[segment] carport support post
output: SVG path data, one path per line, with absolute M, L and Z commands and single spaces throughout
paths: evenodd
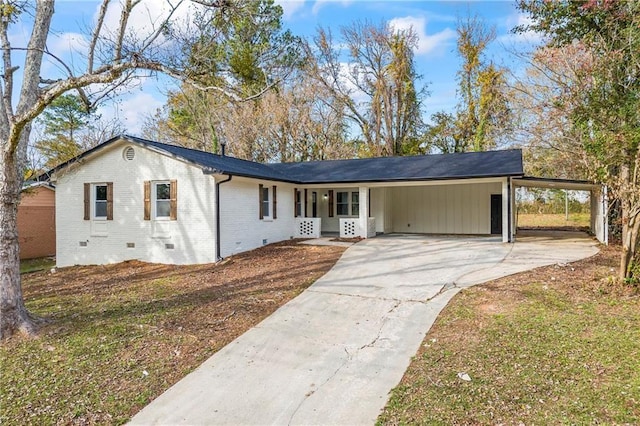
M 512 242 L 513 213 L 512 202 L 514 198 L 513 195 L 511 177 L 506 177 L 502 183 L 502 242 L 507 243 Z
M 367 238 L 368 225 L 369 209 L 369 187 L 359 187 L 359 220 L 360 238 Z
M 598 188 L 590 190 L 590 211 L 591 221 L 590 219 L 591 230 L 599 241 L 604 244 L 608 244 L 608 210 L 606 190 L 606 186 L 602 186 Z

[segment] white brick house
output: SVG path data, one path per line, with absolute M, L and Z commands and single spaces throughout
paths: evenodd
M 404 232 L 460 234 L 499 234 L 506 243 L 514 240 L 514 187 L 529 182 L 523 177 L 521 152 L 516 150 L 461 154 L 274 164 L 261 164 L 145 140 L 125 135 L 112 139 L 49 172 L 50 179 L 56 183 L 57 266 L 112 263 L 133 259 L 156 263 L 189 264 L 214 262 L 232 254 L 290 238 L 331 233 L 368 238 L 379 233 Z M 597 235 L 603 209 L 600 202 L 592 202 L 592 224 Z M 602 199 L 598 184 L 572 182 L 591 191 L 597 201 Z

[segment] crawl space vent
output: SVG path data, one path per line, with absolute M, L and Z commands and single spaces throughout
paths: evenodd
M 124 160 L 131 161 L 135 158 L 135 152 L 134 148 L 129 146 L 130 147 L 126 147 L 123 153 Z

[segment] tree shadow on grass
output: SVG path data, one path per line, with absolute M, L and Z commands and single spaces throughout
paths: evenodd
M 145 324 L 153 322 L 170 324 L 175 327 L 184 326 L 215 324 L 231 312 L 252 316 L 266 315 L 296 295 L 329 270 L 343 251 L 335 248 L 301 248 L 297 246 L 276 246 L 251 254 L 239 255 L 222 264 L 183 266 L 146 264 L 136 261 L 115 265 L 66 268 L 55 274 L 38 276 L 25 286 L 28 300 L 33 301 L 38 313 L 52 319 L 51 331 L 59 336 L 84 332 L 94 328 L 114 326 Z

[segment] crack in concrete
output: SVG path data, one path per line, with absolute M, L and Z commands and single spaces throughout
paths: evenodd
M 349 353 L 345 346 L 344 350 L 347 355 L 347 357 L 341 365 L 324 381 L 313 390 L 306 393 L 304 397 L 300 402 L 291 415 L 286 425 L 291 425 L 292 422 L 297 413 L 305 403 L 312 395 L 318 391 L 336 376 L 342 368 L 343 368 L 353 359 L 353 355 Z
M 396 310 L 400 305 L 406 301 L 394 299 L 383 299 L 386 300 L 392 300 L 396 303 L 389 309 L 384 317 L 375 337 L 371 342 L 356 349 L 354 354 L 350 353 L 347 347 L 343 347 L 343 349 L 347 355 L 347 357 L 341 365 L 324 381 L 314 389 L 305 394 L 305 396 L 292 413 L 287 424 L 290 425 L 297 413 L 309 398 L 334 378 L 348 363 L 352 361 L 359 351 L 365 348 L 374 346 L 380 338 L 384 327 L 389 319 L 389 314 Z
M 343 363 L 323 382 L 313 390 L 309 391 L 298 405 L 290 417 L 288 424 L 289 426 L 297 414 L 308 399 L 328 383 L 350 362 L 354 359 L 358 352 L 366 348 L 374 347 L 377 342 L 381 339 L 382 332 L 389 319 L 389 315 L 404 303 L 415 303 L 426 304 L 447 292 L 454 289 L 460 289 L 455 280 L 442 285 L 436 294 L 424 300 L 408 299 L 400 299 L 376 296 L 372 296 L 342 293 L 338 292 L 322 291 L 311 289 L 305 290 L 310 292 L 358 298 L 368 300 L 374 300 L 391 301 L 395 304 L 389 309 L 384 317 L 375 337 L 372 341 L 358 348 L 354 354 L 351 354 L 346 347 L 343 348 L 347 356 Z M 494 268 L 505 261 L 511 253 L 513 246 L 504 257 L 489 268 L 485 268 L 482 270 Z M 473 271 L 462 275 L 456 280 L 459 280 L 478 271 Z
M 513 243 L 509 243 L 510 247 L 507 253 L 498 261 L 492 265 L 481 269 L 468 272 L 460 276 L 457 280 L 459 281 L 463 279 L 465 277 L 473 274 L 477 274 L 480 272 L 492 269 L 501 264 L 504 263 L 511 254 L 515 246 L 515 244 Z M 477 284 L 479 283 L 474 283 Z
M 351 297 L 369 300 L 376 300 L 397 302 L 425 303 L 425 300 L 413 299 L 401 299 L 386 297 L 374 296 L 370 296 L 354 294 L 342 293 L 338 292 L 322 291 L 308 289 L 304 291 L 322 294 L 327 294 L 341 296 Z
M 374 346 L 380 338 L 382 331 L 384 327 L 387 323 L 389 319 L 389 315 L 400 306 L 404 302 L 397 300 L 394 306 L 387 312 L 382 321 L 375 338 L 371 342 L 360 347 L 358 350 L 359 351 L 365 348 Z
M 427 303 L 431 301 L 440 296 L 448 291 L 459 287 L 457 285 L 454 281 L 449 283 L 445 283 L 436 294 L 428 298 L 423 303 Z
M 423 302 L 427 303 L 431 301 L 445 293 L 453 289 L 460 289 L 465 287 L 459 287 L 456 281 L 462 280 L 463 278 L 476 273 L 492 269 L 501 264 L 508 258 L 513 250 L 514 245 L 512 243 L 509 250 L 500 260 L 488 267 L 468 272 L 458 277 L 457 280 L 449 283 L 445 283 L 436 294 L 430 297 Z

